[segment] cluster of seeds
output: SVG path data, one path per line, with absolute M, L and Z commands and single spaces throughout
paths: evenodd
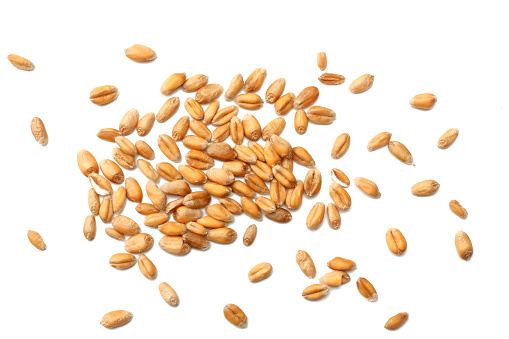
M 146 232 L 132 219 L 122 213 L 126 200 L 136 203 L 136 211 L 145 216 L 144 225 L 158 229 L 162 235 L 158 243 L 163 250 L 174 255 L 184 255 L 193 250 L 208 250 L 212 242 L 227 244 L 237 240 L 237 232 L 228 226 L 242 212 L 259 223 L 264 217 L 277 222 L 289 222 L 292 218 L 291 212 L 302 205 L 303 194 L 314 197 L 321 191 L 322 177 L 311 154 L 303 147 L 295 146 L 280 136 L 287 125 L 283 116 L 295 107 L 294 126 L 297 134 L 305 134 L 309 121 L 318 124 L 331 124 L 337 115 L 329 108 L 314 105 L 319 96 L 319 88 L 312 86 L 303 89 L 299 94 L 285 93 L 286 82 L 284 78 L 277 79 L 266 89 L 265 100 L 255 93 L 262 88 L 267 75 L 265 68 L 256 68 L 245 80 L 240 73 L 234 76 L 224 95 L 225 100 L 236 103 L 222 109 L 217 99 L 224 93 L 222 85 L 210 83 L 207 76 L 200 74 L 188 78 L 185 73 L 174 73 L 163 82 L 160 91 L 162 95 L 171 95 L 179 89 L 196 95 L 183 101 L 188 115 L 179 119 L 173 127 L 171 135 L 162 134 L 157 138 L 158 147 L 170 162 L 150 163 L 156 158 L 153 148 L 141 139 L 133 143 L 127 137 L 135 131 L 140 137 L 148 134 L 156 121 L 161 124 L 167 121 L 180 109 L 179 97 L 170 97 L 156 113 L 148 113 L 141 117 L 137 109 L 130 109 L 121 119 L 118 128 L 103 128 L 96 134 L 99 138 L 116 144 L 112 151 L 112 158 L 98 162 L 88 150 L 80 150 L 76 156 L 79 169 L 92 185 L 87 197 L 91 214 L 85 218 L 83 230 L 85 238 L 90 241 L 96 237 L 96 215 L 104 223 L 112 226 L 105 229 L 106 235 L 125 242 L 125 253 L 114 254 L 108 263 L 116 269 L 128 269 L 137 263 L 141 272 L 147 279 L 154 279 L 158 269 L 144 253 L 154 245 L 154 238 Z M 331 228 L 338 229 L 341 223 L 340 212 L 350 209 L 351 199 L 346 189 L 350 186 L 350 178 L 338 168 L 332 168 L 331 173 L 332 183 L 328 190 L 332 203 L 317 202 L 311 209 L 306 219 L 306 227 L 312 231 L 321 225 L 326 214 Z M 331 286 L 339 286 L 350 281 L 348 271 L 357 267 L 354 261 L 336 256 L 327 263 L 331 271 L 303 290 L 302 295 L 306 300 L 317 300 L 327 295 Z M 391 154 L 405 164 L 413 165 L 413 156 L 403 143 L 391 140 L 392 133 L 380 132 L 367 143 L 367 151 L 374 151 L 387 145 Z M 95 87 L 90 93 L 90 101 L 98 105 L 108 105 L 118 97 L 119 91 L 114 85 Z M 238 118 L 239 108 L 256 111 L 266 103 L 273 104 L 277 117 L 262 128 L 255 116 L 250 113 Z M 396 255 L 402 255 L 407 249 L 406 239 L 398 229 L 390 228 L 386 234 L 387 247 Z M 150 47 L 134 45 L 125 50 L 126 57 L 143 63 L 155 59 L 157 55 Z M 112 311 L 103 317 L 101 324 L 109 329 L 129 323 L 133 315 L 127 311 Z M 224 308 L 224 317 L 236 326 L 247 327 L 247 316 L 237 305 L 227 304 Z M 312 280 L 316 277 L 315 265 L 308 252 L 297 251 L 296 261 L 303 273 Z M 411 186 L 411 193 L 419 197 L 435 194 L 440 186 L 435 180 L 424 180 Z M 473 252 L 471 241 L 466 233 L 459 231 L 455 239 L 457 251 L 461 258 L 469 260 Z M 271 276 L 272 264 L 264 262 L 254 266 L 247 274 L 251 283 L 263 280 Z M 342 133 L 333 142 L 331 157 L 338 160 L 350 147 L 350 134 Z M 363 192 L 374 199 L 381 196 L 378 186 L 368 178 L 356 177 L 352 181 Z M 373 86 L 374 76 L 365 73 L 350 84 L 349 89 L 354 94 L 362 93 Z M 431 109 L 437 100 L 433 93 L 418 94 L 410 100 L 410 105 L 419 109 Z M 360 277 L 357 281 L 358 290 L 363 297 L 373 302 L 378 300 L 377 290 L 366 278 Z M 48 136 L 42 120 L 36 117 L 30 124 L 35 139 L 44 147 L 48 142 Z M 162 297 L 170 306 L 178 306 L 179 296 L 169 284 L 163 282 L 158 286 Z M 438 140 L 438 148 L 448 148 L 457 138 L 458 130 L 453 128 L 446 131 Z M 145 189 L 132 177 L 125 178 L 122 168 L 131 169 L 137 168 L 148 178 Z M 339 74 L 323 73 L 317 80 L 326 85 L 344 84 L 345 78 Z M 407 321 L 408 314 L 404 312 L 391 317 L 384 326 L 388 329 L 397 329 Z M 16 68 L 30 71 L 35 68 L 29 60 L 11 54 L 8 58 Z M 36 231 L 28 231 L 28 239 L 38 249 L 45 250 L 47 246 Z M 242 242 L 249 247 L 257 235 L 257 225 L 248 226 Z M 453 199 L 449 208 L 457 215 L 465 220 L 468 211 Z M 294 163 L 310 168 L 303 181 L 296 178 L 293 172 Z M 322 52 L 317 55 L 318 68 L 323 72 L 327 66 L 326 54 Z M 187 164 L 176 167 L 172 164 L 182 162 L 182 154 L 178 142 L 190 150 L 183 156 Z M 193 191 L 190 185 L 201 185 L 202 190 Z M 228 196 L 232 193 L 238 194 L 240 202 Z M 235 146 L 223 142 L 229 137 Z M 142 202 L 145 193 L 151 203 Z M 222 167 L 214 167 L 217 161 L 222 161 Z M 160 177 L 167 181 L 158 185 Z M 218 199 L 218 203 L 212 203 L 212 198 Z M 168 201 L 168 196 L 178 197 Z M 119 185 L 114 191 L 112 184 Z

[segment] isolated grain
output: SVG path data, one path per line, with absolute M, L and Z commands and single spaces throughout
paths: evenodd
M 322 84 L 329 85 L 339 85 L 344 83 L 345 81 L 345 77 L 341 75 L 332 73 L 324 73 L 318 77 L 318 79 Z
M 389 144 L 392 134 L 388 132 L 381 132 L 374 137 L 368 142 L 367 149 L 369 151 L 373 151 Z
M 207 149 L 208 145 L 208 144 L 207 140 L 206 140 L 201 137 L 194 135 L 187 135 L 182 141 L 183 145 L 191 149 L 195 150 L 199 150 L 201 151 Z M 214 135 L 212 135 L 212 141 L 214 141 Z
M 333 182 L 340 185 L 345 188 L 349 187 L 350 183 L 348 176 L 347 177 L 345 173 L 340 170 L 336 168 L 333 168 L 331 171 L 331 178 Z
M 158 230 L 162 233 L 166 235 L 175 236 L 179 236 L 184 234 L 188 231 L 187 230 L 186 224 L 181 223 L 177 222 L 168 221 L 168 222 L 158 225 Z
M 299 266 L 301 270 L 307 277 L 311 279 L 315 278 L 316 274 L 316 268 L 312 259 L 306 251 L 300 250 L 299 250 L 296 255 L 296 261 Z
M 407 243 L 405 238 L 401 232 L 398 229 L 394 228 L 390 228 L 386 233 L 386 241 L 388 246 L 392 253 L 399 255 L 403 254 L 406 251 L 407 247 Z
M 113 190 L 111 185 L 109 181 L 104 177 L 96 173 L 91 173 L 89 176 L 89 181 L 91 185 L 94 189 L 98 195 L 102 196 L 109 195 L 113 193 Z
M 164 134 L 160 134 L 157 141 L 160 149 L 167 158 L 172 161 L 177 163 L 181 161 L 181 154 L 179 149 L 174 139 L 169 136 Z
M 112 255 L 110 259 L 109 258 L 109 263 L 113 268 L 120 269 L 127 269 L 135 265 L 137 260 L 135 256 L 131 254 L 125 253 L 118 253 L 113 255 Z
M 170 119 L 173 115 L 177 112 L 180 105 L 180 99 L 177 97 L 172 97 L 167 100 L 162 106 L 158 112 L 156 116 L 156 120 L 160 123 L 163 123 Z
M 261 132 L 261 127 L 259 122 L 254 116 L 250 114 L 246 114 L 242 119 L 242 121 L 243 135 L 250 140 L 254 141 L 258 140 L 261 136 L 262 130 Z
M 235 159 L 236 155 L 235 151 L 234 151 L 230 145 L 226 143 L 221 142 L 219 143 L 214 143 L 209 145 L 206 150 L 207 154 L 211 156 L 212 158 L 223 161 L 230 161 Z
M 128 200 L 135 202 L 142 203 L 143 193 L 139 184 L 134 178 L 130 177 L 125 180 L 126 195 Z
M 285 88 L 286 82 L 287 81 L 283 78 L 278 78 L 280 79 L 275 80 L 268 88 L 266 92 L 265 99 L 267 103 L 274 104 L 281 96 Z
M 257 227 L 255 224 L 251 224 L 246 230 L 244 234 L 243 240 L 243 244 L 246 246 L 251 246 L 255 239 L 257 234 Z
M 212 101 L 207 107 L 204 112 L 204 117 L 202 121 L 206 124 L 210 124 L 211 123 L 213 118 L 218 111 L 220 105 L 218 101 Z
M 182 196 L 183 197 L 190 193 L 191 193 L 191 188 L 190 188 L 188 183 L 183 180 L 176 180 L 171 182 L 162 184 L 160 188 L 165 194 Z
M 193 222 L 191 221 L 196 221 L 202 217 L 202 213 L 201 209 L 192 209 L 185 206 L 180 206 L 173 212 L 173 216 L 175 220 L 176 221 L 182 223 Z
M 266 213 L 265 216 L 266 217 L 271 220 L 277 222 L 284 223 L 288 222 L 292 220 L 292 213 L 287 210 L 283 208 L 277 208 L 275 212 L 271 213 Z
M 357 281 L 357 286 L 358 290 L 362 296 L 371 302 L 375 302 L 378 300 L 378 296 L 376 290 L 372 284 L 366 279 L 361 277 Z
M 282 163 L 282 158 L 276 153 L 272 147 L 272 145 L 269 141 L 265 143 L 264 151 L 264 155 L 265 161 L 269 166 L 273 167 L 277 165 L 281 165 Z
M 165 213 L 170 214 L 174 212 L 178 207 L 183 206 L 183 201 L 184 197 L 183 197 L 176 199 L 169 202 L 166 207 L 165 209 Z
M 289 92 L 281 97 L 275 102 L 274 107 L 275 113 L 278 115 L 284 115 L 288 113 L 294 106 L 295 94 L 291 92 Z
M 413 164 L 413 157 L 409 150 L 400 142 L 396 141 L 390 141 L 388 144 L 388 148 L 391 153 L 392 154 L 399 160 L 404 163 L 409 165 Z
M 135 144 L 134 144 L 126 138 L 122 136 L 117 136 L 119 137 L 115 137 L 115 142 L 122 151 L 127 154 L 133 156 L 135 156 L 137 152 Z
M 272 135 L 280 135 L 283 131 L 285 129 L 286 123 L 285 119 L 280 117 L 271 121 L 263 128 L 262 133 L 262 139 L 266 141 L 269 140 Z
M 244 90 L 247 92 L 254 92 L 260 89 L 266 77 L 267 73 L 266 69 L 264 68 L 257 68 L 246 78 L 244 86 Z
M 103 198 L 99 211 L 99 216 L 103 223 L 108 223 L 112 220 L 113 214 L 113 205 L 112 201 L 111 196 L 107 196 Z
M 118 215 L 113 218 L 112 223 L 113 228 L 120 233 L 126 235 L 135 235 L 140 233 L 141 229 L 137 223 L 132 219 L 126 216 L 120 215 Z
M 144 136 L 148 134 L 152 128 L 154 124 L 156 117 L 156 115 L 152 112 L 146 114 L 138 121 L 137 128 L 137 134 L 140 136 Z
M 28 71 L 33 71 L 35 68 L 34 64 L 29 60 L 25 58 L 15 54 L 11 54 L 7 56 L 7 58 L 12 65 L 18 69 Z
M 188 164 L 192 167 L 196 168 L 197 169 L 204 170 L 212 168 L 214 165 L 214 159 L 208 155 L 200 151 L 195 150 L 191 150 L 186 154 L 185 159 Z
M 40 118 L 36 117 L 34 117 L 31 122 L 31 131 L 35 139 L 40 145 L 45 146 L 47 145 L 48 141 L 48 135 L 44 124 Z
M 129 253 L 140 253 L 146 251 L 152 247 L 154 241 L 153 237 L 149 234 L 143 233 L 139 233 L 127 239 L 125 243 L 125 251 Z
M 408 313 L 404 312 L 402 312 L 390 318 L 386 323 L 384 327 L 389 330 L 396 330 L 403 326 L 404 324 L 408 319 Z
M 294 126 L 297 133 L 301 135 L 303 134 L 307 131 L 308 125 L 308 118 L 305 111 L 303 110 L 299 110 L 295 113 L 294 122 Z
M 313 167 L 315 166 L 315 162 L 313 158 L 305 148 L 299 146 L 292 148 L 293 160 L 303 166 L 309 167 Z
M 149 162 L 143 159 L 138 159 L 137 163 L 140 170 L 148 179 L 154 181 L 158 181 L 159 177 L 159 175 L 157 172 Z
M 184 106 L 189 115 L 194 119 L 198 120 L 202 120 L 204 116 L 204 111 L 201 105 L 196 100 L 191 98 L 187 98 L 184 103 Z
M 242 144 L 244 137 L 244 128 L 242 122 L 237 116 L 233 116 L 231 119 L 230 126 L 230 136 L 232 140 L 235 144 Z
M 466 233 L 462 231 L 458 231 L 455 236 L 455 243 L 458 254 L 461 258 L 468 261 L 471 257 L 473 253 L 473 248 L 472 243 L 469 237 Z
M 319 279 L 320 283 L 324 284 L 331 287 L 339 286 L 346 283 L 350 281 L 350 277 L 347 272 L 339 271 L 333 271 L 324 275 Z
M 302 199 L 304 191 L 304 185 L 302 181 L 301 180 L 297 180 L 296 186 L 293 188 L 288 189 L 288 190 L 286 194 L 286 198 L 285 203 L 288 209 L 293 210 L 294 210 L 300 207 L 302 203 Z
M 217 84 L 209 84 L 202 87 L 196 92 L 195 99 L 198 103 L 202 104 L 206 104 L 211 102 L 215 100 L 221 95 L 223 91 L 223 87 L 221 85 Z
M 338 208 L 337 208 L 335 204 L 331 203 L 330 202 L 327 206 L 327 210 L 326 210 L 328 217 L 329 225 L 334 229 L 338 229 L 341 223 L 341 219 Z
M 228 88 L 225 93 L 225 100 L 230 101 L 234 99 L 244 86 L 243 76 L 240 74 L 236 74 L 232 79 Z
M 319 227 L 322 223 L 324 218 L 325 212 L 325 204 L 322 202 L 318 202 L 313 206 L 308 215 L 306 219 L 306 225 L 308 229 L 313 230 L 314 230 Z
M 224 307 L 223 312 L 224 316 L 229 322 L 238 327 L 242 328 L 246 328 L 247 326 L 247 317 L 245 314 L 237 305 L 233 304 L 228 304 Z
M 185 224 L 185 226 L 188 231 L 199 235 L 204 236 L 207 234 L 207 228 L 200 224 L 196 222 L 189 222 Z
M 256 161 L 256 163 L 251 165 L 251 169 L 258 177 L 264 181 L 270 181 L 273 179 L 272 168 L 265 163 L 266 162 Z
M 138 154 L 143 157 L 149 160 L 151 160 L 155 159 L 155 155 L 154 151 L 145 141 L 139 140 L 135 142 L 135 146 Z
M 163 236 L 159 242 L 159 246 L 165 251 L 172 254 L 179 255 L 184 255 L 190 252 L 191 248 L 183 239 L 182 236 Z
M 101 325 L 107 328 L 115 328 L 124 325 L 128 323 L 132 320 L 133 316 L 132 313 L 124 310 L 116 310 L 118 311 L 113 311 L 108 313 L 104 315 L 100 322 Z
M 207 233 L 206 237 L 211 241 L 218 243 L 224 244 L 228 244 L 233 242 L 237 239 L 237 235 L 236 231 L 230 228 L 226 227 L 221 227 L 223 228 L 216 228 L 208 230 Z
M 121 184 L 124 180 L 124 174 L 121 168 L 114 162 L 108 159 L 103 159 L 105 160 L 100 161 L 99 165 L 102 172 L 107 179 L 113 183 L 117 184 Z
M 113 228 L 105 228 L 105 233 L 112 238 L 117 240 L 124 241 L 125 239 L 125 235 L 117 231 Z
M 208 250 L 211 246 L 210 242 L 205 236 L 190 232 L 187 232 L 182 236 L 184 240 L 191 248 L 199 250 Z
M 206 192 L 215 197 L 220 198 L 224 197 L 228 195 L 232 192 L 232 188 L 228 186 L 226 186 L 211 182 L 206 182 L 202 187 Z
M 179 303 L 179 299 L 177 294 L 173 288 L 168 284 L 166 282 L 162 282 L 159 286 L 159 290 L 162 297 L 165 302 L 169 305 L 173 307 L 176 307 Z
M 317 65 L 320 70 L 323 71 L 326 69 L 327 65 L 327 60 L 326 53 L 324 52 L 321 52 L 317 53 Z
M 192 76 L 186 80 L 182 86 L 184 91 L 187 92 L 194 92 L 207 85 L 208 81 L 208 76 L 202 74 L 198 74 L 193 76 Z
M 82 149 L 77 154 L 77 160 L 78 166 L 81 172 L 87 177 L 92 173 L 98 173 L 99 169 L 98 163 L 97 162 L 95 158 L 89 151 Z
M 314 284 L 305 288 L 302 293 L 302 296 L 307 300 L 313 301 L 318 300 L 322 298 L 328 294 L 330 288 L 326 285 L 322 284 Z
M 95 216 L 97 216 L 99 212 L 100 203 L 99 196 L 94 189 L 95 188 L 90 188 L 88 194 L 88 205 L 91 213 Z
M 206 125 L 202 121 L 198 120 L 192 120 L 189 125 L 190 128 L 195 134 L 209 142 L 211 141 L 212 133 Z
M 271 181 L 270 188 L 270 197 L 271 199 L 276 205 L 278 207 L 282 206 L 285 203 L 286 199 L 286 188 L 276 180 L 275 179 Z
M 377 186 L 374 182 L 368 179 L 361 177 L 355 177 L 354 180 L 355 185 L 363 192 L 368 195 L 375 198 L 379 198 L 381 195 Z
M 31 244 L 38 249 L 42 251 L 46 250 L 47 247 L 44 241 L 39 233 L 35 231 L 31 230 L 30 229 L 27 233 L 28 238 Z
M 452 212 L 458 216 L 463 219 L 467 219 L 466 218 L 468 214 L 467 210 L 456 200 L 452 200 L 449 202 L 449 206 Z
M 85 220 L 83 230 L 84 235 L 87 240 L 91 241 L 95 238 L 96 232 L 97 226 L 96 228 L 96 223 L 94 215 L 88 215 Z
M 209 170 L 208 170 L 206 174 L 209 180 L 218 184 L 227 186 L 231 184 L 232 184 L 235 179 L 234 175 L 228 170 L 223 168 L 213 168 Z
M 430 93 L 422 93 L 424 94 L 420 94 L 416 95 L 410 99 L 409 103 L 412 107 L 425 110 L 430 109 L 433 107 L 437 100 L 436 96 Z
M 186 74 L 184 73 L 173 73 L 175 74 L 170 75 L 163 83 L 160 89 L 161 94 L 165 95 L 169 95 L 170 94 L 182 85 L 183 85 L 186 79 Z
M 92 103 L 99 105 L 105 105 L 110 103 L 118 97 L 119 93 L 118 89 L 114 86 L 110 85 L 103 85 L 105 86 L 100 86 L 93 89 L 90 93 L 89 98 Z
M 257 160 L 257 156 L 256 155 L 249 147 L 242 145 L 236 145 L 235 144 L 234 149 L 236 155 L 236 159 L 251 164 L 256 164 Z
M 418 196 L 428 196 L 434 194 L 439 189 L 440 185 L 439 183 L 433 180 L 424 180 L 412 186 L 411 191 L 413 195 Z
M 327 265 L 330 269 L 340 271 L 347 271 L 356 268 L 356 264 L 354 261 L 340 257 L 336 257 L 327 262 Z
M 248 273 L 248 278 L 250 282 L 257 282 L 263 280 L 267 278 L 271 275 L 273 269 L 271 264 L 266 262 L 264 262 L 254 266 Z
M 99 130 L 97 134 L 96 133 L 97 137 L 103 140 L 111 142 L 115 142 L 115 138 L 121 135 L 119 131 L 113 128 L 104 128 L 100 130 Z
M 187 116 L 183 116 L 176 122 L 172 130 L 172 138 L 176 141 L 181 141 L 186 135 L 188 131 L 190 124 L 190 118 Z
M 135 157 L 124 152 L 119 148 L 113 148 L 112 152 L 112 156 L 115 161 L 121 166 L 126 169 L 132 169 L 136 166 Z
M 166 195 L 154 182 L 150 181 L 148 181 L 145 187 L 148 198 L 150 199 L 154 206 L 155 207 L 159 210 L 164 210 L 164 209 L 166 205 Z
M 367 90 L 372 87 L 374 80 L 374 76 L 369 74 L 365 74 L 356 79 L 350 84 L 349 89 L 351 93 L 356 94 L 361 93 Z
M 254 93 L 246 93 L 238 96 L 234 99 L 234 102 L 240 107 L 246 109 L 254 110 L 260 108 L 263 104 L 263 100 L 261 97 Z
M 292 188 L 296 186 L 297 182 L 297 181 L 293 173 L 279 165 L 277 165 L 272 168 L 273 172 L 274 178 L 284 186 L 288 188 Z
M 125 54 L 128 58 L 132 60 L 141 62 L 145 62 L 153 60 L 157 57 L 155 51 L 149 47 L 144 45 L 139 44 L 135 44 L 124 50 Z
M 306 108 L 310 106 L 316 102 L 319 96 L 319 91 L 317 87 L 313 86 L 309 86 L 309 87 L 304 88 L 295 99 L 293 103 L 293 106 L 297 109 L 302 109 Z
M 152 204 L 144 203 L 139 203 L 135 208 L 137 212 L 141 214 L 146 216 L 151 214 L 158 213 L 160 210 L 153 205 Z
M 344 155 L 348 149 L 350 144 L 350 137 L 348 133 L 341 133 L 336 139 L 333 145 L 331 153 L 331 157 L 334 159 L 338 159 Z
M 316 195 L 320 191 L 322 182 L 322 179 L 320 171 L 316 168 L 312 168 L 314 169 L 309 170 L 306 175 L 303 183 L 304 191 L 305 192 L 307 196 L 311 197 Z
M 138 265 L 141 272 L 147 279 L 153 279 L 157 276 L 157 271 L 156 267 L 150 259 L 143 254 L 140 254 L 138 260 Z
M 234 176 L 239 177 L 243 177 L 251 171 L 251 167 L 246 163 L 242 161 L 238 161 L 236 160 L 234 161 L 228 161 L 223 163 L 222 167 L 230 171 Z
M 336 113 L 330 109 L 325 107 L 319 106 L 311 106 L 306 113 L 308 120 L 314 123 L 319 124 L 331 124 L 336 118 Z
M 454 128 L 447 130 L 440 138 L 437 143 L 437 146 L 442 149 L 448 148 L 456 139 L 458 135 L 459 131 L 458 129 Z
M 202 208 L 206 206 L 210 203 L 211 199 L 211 198 L 210 194 L 204 191 L 195 191 L 190 193 L 185 196 L 183 201 L 183 205 L 187 207 L 197 209 Z

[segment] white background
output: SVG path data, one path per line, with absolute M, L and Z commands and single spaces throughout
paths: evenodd
M 161 2 L 101 1 L 71 2 L 39 1 L 3 2 L 0 8 L 0 93 L 2 109 L 2 247 L 4 260 L 0 286 L 0 337 L 139 338 L 143 336 L 257 338 L 262 336 L 383 338 L 482 337 L 505 331 L 508 275 L 505 260 L 507 241 L 507 77 L 507 21 L 502 1 L 470 2 L 351 1 Z M 267 219 L 257 223 L 259 232 L 252 247 L 244 247 L 240 237 L 253 221 L 242 215 L 231 225 L 240 236 L 233 245 L 213 245 L 206 253 L 195 250 L 183 258 L 171 255 L 159 249 L 160 232 L 143 226 L 143 217 L 134 211 L 135 203 L 128 202 L 124 212 L 155 237 L 156 244 L 147 254 L 158 268 L 158 278 L 151 282 L 141 275 L 137 266 L 123 272 L 109 267 L 108 260 L 113 253 L 123 252 L 123 243 L 107 237 L 99 217 L 97 238 L 89 243 L 82 235 L 83 220 L 89 213 L 87 202 L 88 181 L 76 166 L 76 153 L 85 147 L 99 160 L 111 157 L 113 145 L 94 136 L 100 128 L 116 127 L 124 113 L 134 106 L 143 114 L 157 111 L 167 98 L 158 93 L 161 83 L 173 72 L 202 73 L 226 88 L 234 75 L 241 72 L 245 78 L 257 67 L 266 67 L 269 73 L 260 94 L 279 76 L 287 79 L 287 92 L 314 85 L 321 89 L 318 104 L 334 109 L 338 118 L 331 126 L 310 125 L 307 134 L 300 136 L 293 130 L 294 109 L 285 117 L 288 125 L 282 135 L 295 146 L 304 146 L 314 157 L 324 178 L 320 195 L 305 200 L 290 224 L 276 224 Z M 360 175 L 377 182 L 383 197 L 372 200 L 351 185 L 352 208 L 342 216 L 341 229 L 333 231 L 326 222 L 313 233 L 304 226 L 307 213 L 317 201 L 329 202 L 328 189 L 331 167 L 341 168 L 351 179 Z M 316 303 L 301 298 L 301 291 L 328 271 L 326 262 L 336 256 L 354 259 L 358 266 L 347 285 L 332 289 L 328 297 Z M 415 167 L 403 165 L 385 149 L 367 153 L 366 143 L 380 131 L 389 131 L 409 148 L 415 158 Z M 346 84 L 326 87 L 317 81 L 316 52 L 327 51 L 328 71 L 345 75 Z M 174 123 L 186 113 L 182 104 L 176 116 L 164 124 L 156 123 L 151 133 L 143 139 L 156 150 L 154 164 L 167 160 L 157 147 L 157 135 L 170 134 Z M 111 104 L 101 108 L 88 101 L 90 89 L 107 84 L 118 86 L 121 95 Z M 105 312 L 123 308 L 135 314 L 131 323 L 115 330 L 107 330 L 98 323 Z M 385 233 L 390 226 L 400 229 L 409 243 L 406 255 L 397 258 L 386 248 Z M 152 47 L 159 57 L 152 63 L 142 64 L 126 59 L 123 50 L 136 42 Z M 239 305 L 249 317 L 248 329 L 237 329 L 224 319 L 222 309 L 227 302 Z M 453 236 L 461 229 L 468 233 L 474 245 L 474 255 L 468 263 L 457 257 Z M 306 279 L 294 261 L 299 249 L 309 252 L 317 267 L 317 279 Z M 435 179 L 442 185 L 436 195 L 425 198 L 411 196 L 410 186 L 424 179 Z M 420 112 L 407 104 L 412 95 L 425 92 L 435 93 L 439 99 L 434 109 Z M 271 278 L 256 284 L 249 283 L 246 272 L 257 263 L 269 261 L 274 268 Z M 351 135 L 351 147 L 343 158 L 334 161 L 329 155 L 334 138 L 345 131 Z M 43 119 L 49 134 L 49 144 L 43 148 L 34 141 L 29 126 L 34 115 Z M 365 72 L 376 76 L 372 89 L 355 96 L 346 89 L 351 81 Z M 354 283 L 360 276 L 371 280 L 379 294 L 379 302 L 370 303 L 360 296 Z M 182 303 L 176 308 L 169 307 L 159 296 L 158 285 L 164 280 L 174 287 Z M 17 71 L 4 57 L 13 52 L 34 61 L 35 72 Z M 406 325 L 394 333 L 382 328 L 389 317 L 404 310 L 411 315 Z M 449 127 L 460 131 L 457 141 L 447 150 L 437 149 L 436 141 Z M 276 117 L 271 104 L 253 112 L 240 109 L 239 117 L 252 112 L 263 126 Z M 49 247 L 42 253 L 29 244 L 25 232 L 37 229 Z M 465 221 L 450 212 L 447 203 L 456 198 L 470 213 Z M 123 171 L 144 186 L 147 181 L 139 171 Z M 307 169 L 295 164 L 296 177 L 303 179 Z M 175 94 L 183 101 L 189 94 L 180 91 Z M 183 156 L 188 151 L 179 143 Z

